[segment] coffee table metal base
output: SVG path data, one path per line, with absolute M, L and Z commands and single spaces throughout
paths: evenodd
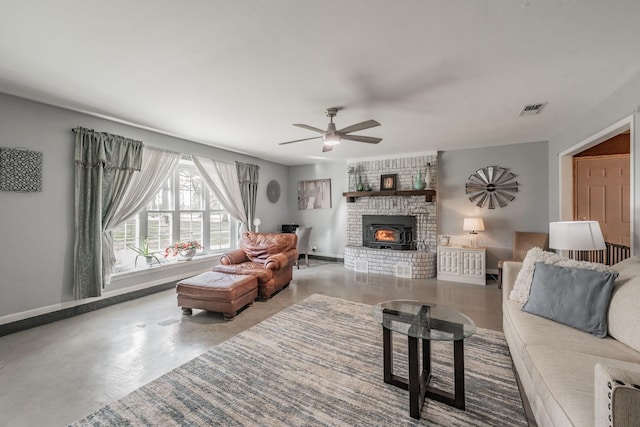
M 393 358 L 392 335 L 391 330 L 383 327 L 384 378 L 385 383 L 390 384 L 409 391 L 410 409 L 410 416 L 416 419 L 420 419 L 425 397 L 464 410 L 465 406 L 464 371 L 464 339 L 453 341 L 454 351 L 454 393 L 449 393 L 429 385 L 431 378 L 431 340 L 422 339 L 422 369 L 420 371 L 418 338 L 408 336 L 408 379 L 393 374 Z

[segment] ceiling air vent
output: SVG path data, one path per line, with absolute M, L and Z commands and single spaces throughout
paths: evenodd
M 539 114 L 543 109 L 547 103 L 546 102 L 544 103 L 532 104 L 524 106 L 520 114 L 520 116 L 526 116 Z

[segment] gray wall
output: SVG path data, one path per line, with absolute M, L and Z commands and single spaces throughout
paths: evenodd
M 487 231 L 481 233 L 480 243 L 488 247 L 488 268 L 497 269 L 497 260 L 511 257 L 514 230 L 548 232 L 548 176 L 547 163 L 548 155 L 546 142 L 531 143 L 441 152 L 439 156 L 437 205 L 438 211 L 438 233 L 453 235 L 455 243 L 468 244 L 468 234 L 462 230 L 463 217 L 480 216 L 484 218 Z M 347 188 L 346 162 L 328 163 L 290 167 L 288 175 L 289 191 L 287 198 L 289 214 L 283 218 L 283 223 L 292 222 L 304 226 L 314 226 L 310 244 L 318 246 L 318 254 L 333 257 L 342 257 L 343 249 L 346 244 L 346 201 L 342 194 Z M 518 176 L 520 191 L 513 202 L 504 208 L 476 210 L 468 200 L 464 189 L 469 175 L 479 168 L 487 165 L 496 165 L 511 168 Z M 297 181 L 330 178 L 332 182 L 332 209 L 298 210 L 297 201 Z
M 487 269 L 497 269 L 497 260 L 511 258 L 514 231 L 529 231 L 548 232 L 548 199 L 547 142 L 530 143 L 441 152 L 438 171 L 438 189 L 437 198 L 439 234 L 451 235 L 455 244 L 469 244 L 468 233 L 462 230 L 463 217 L 480 217 L 484 219 L 486 231 L 479 233 L 478 244 L 487 247 Z M 464 189 L 469 176 L 478 169 L 493 165 L 508 168 L 517 176 L 519 191 L 515 194 L 516 198 L 505 207 L 491 210 L 486 207 L 477 209 L 468 199 Z
M 304 226 L 312 226 L 313 228 L 310 238 L 310 245 L 316 245 L 318 249 L 317 254 L 330 257 L 339 258 L 343 257 L 344 246 L 346 245 L 346 199 L 341 194 L 347 191 L 347 171 L 345 162 L 332 162 L 327 163 L 290 167 L 288 176 L 289 188 L 288 199 L 289 215 L 283 218 L 283 223 L 292 222 Z M 331 189 L 332 209 L 317 209 L 299 210 L 297 200 L 297 186 L 299 181 L 331 178 Z
M 72 274 L 74 231 L 74 168 L 73 159 L 74 135 L 71 131 L 72 127 L 80 126 L 113 133 L 141 140 L 147 145 L 220 159 L 253 163 L 260 166 L 260 185 L 257 206 L 265 230 L 278 228 L 282 218 L 287 217 L 288 208 L 285 196 L 277 204 L 270 204 L 266 198 L 266 183 L 271 179 L 278 179 L 282 184 L 287 182 L 287 167 L 258 159 L 163 135 L 75 112 L 5 95 L 0 93 L 0 147 L 21 147 L 44 152 L 43 179 L 43 191 L 39 193 L 26 193 L 0 192 L 0 238 L 4 248 L 0 257 L 0 317 L 11 314 L 72 301 Z M 148 275 L 142 275 L 133 280 L 128 280 L 126 285 L 140 285 L 149 280 Z M 119 288 L 118 280 L 114 279 L 112 289 Z M 195 262 L 194 269 L 203 268 Z M 163 280 L 154 274 L 154 280 Z
M 43 193 L 23 193 L 0 192 L 0 238 L 5 247 L 0 258 L 0 317 L 11 314 L 72 301 L 73 223 L 73 135 L 70 128 L 81 126 L 143 140 L 148 145 L 216 158 L 254 163 L 261 166 L 257 213 L 262 220 L 261 231 L 279 231 L 281 223 L 292 222 L 314 227 L 310 244 L 318 245 L 318 254 L 341 257 L 345 246 L 346 208 L 343 193 L 347 187 L 346 163 L 341 162 L 291 167 L 284 166 L 70 111 L 6 95 L 0 94 L 0 147 L 23 147 L 44 152 Z M 488 268 L 496 268 L 498 258 L 510 256 L 514 230 L 547 231 L 548 222 L 559 219 L 558 154 L 631 114 L 637 124 L 640 99 L 640 74 L 587 113 L 545 142 L 442 152 L 439 165 L 438 206 L 439 234 L 450 234 L 461 240 L 467 237 L 462 230 L 462 219 L 466 216 L 483 216 L 488 230 L 481 234 L 481 243 L 489 247 Z M 469 175 L 478 168 L 489 165 L 508 167 L 517 173 L 521 188 L 515 201 L 504 208 L 484 209 L 477 213 L 463 191 Z M 332 209 L 298 211 L 297 206 L 297 181 L 330 178 L 332 182 Z M 266 184 L 276 178 L 282 186 L 282 195 L 278 203 L 272 204 L 266 199 Z M 640 132 L 635 131 L 632 143 L 633 162 L 640 166 Z M 633 188 L 636 207 L 640 202 L 640 173 L 636 173 Z M 148 280 L 142 277 L 120 282 L 130 286 L 140 285 Z M 640 214 L 635 215 L 635 230 L 640 229 Z M 634 233 L 635 248 L 640 247 L 639 233 Z
M 631 143 L 632 163 L 635 173 L 635 180 L 632 184 L 632 190 L 635 204 L 633 208 L 636 213 L 633 226 L 633 243 L 635 255 L 640 251 L 640 237 L 637 231 L 640 230 L 640 214 L 637 209 L 640 202 L 640 132 L 639 128 L 640 94 L 640 73 L 638 75 L 585 114 L 581 115 L 579 119 L 567 125 L 563 131 L 552 136 L 549 141 L 549 154 L 548 158 L 549 168 L 549 216 L 551 221 L 556 221 L 560 219 L 559 195 L 559 153 L 564 151 L 589 138 L 626 117 L 633 116 L 634 130 Z

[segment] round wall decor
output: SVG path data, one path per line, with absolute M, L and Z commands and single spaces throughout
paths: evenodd
M 272 203 L 276 203 L 279 199 L 281 190 L 280 189 L 280 185 L 277 180 L 272 180 L 268 183 L 267 188 L 267 196 L 268 200 Z
M 466 186 L 466 194 L 471 194 L 469 201 L 481 208 L 488 204 L 488 209 L 495 209 L 496 203 L 501 207 L 507 206 L 508 202 L 516 199 L 511 193 L 518 192 L 518 182 L 515 181 L 516 175 L 512 173 L 509 169 L 497 166 L 488 166 L 478 170 L 469 177 Z

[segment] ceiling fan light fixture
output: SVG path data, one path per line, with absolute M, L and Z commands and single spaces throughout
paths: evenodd
M 340 135 L 335 134 L 331 135 L 324 134 L 323 139 L 324 144 L 333 146 L 336 145 L 340 144 L 341 140 L 341 139 Z
M 321 136 L 300 139 L 279 143 L 279 145 L 284 145 L 299 142 L 322 138 L 323 142 L 323 147 L 322 152 L 327 152 L 332 150 L 334 146 L 340 144 L 342 139 L 349 141 L 364 142 L 364 143 L 375 144 L 379 143 L 383 139 L 359 135 L 351 135 L 352 132 L 356 132 L 378 126 L 381 124 L 374 120 L 368 120 L 345 127 L 338 131 L 333 120 L 340 107 L 328 108 L 326 112 L 330 120 L 328 125 L 326 131 L 315 127 L 304 124 L 294 124 L 292 125 L 298 127 L 322 134 Z

